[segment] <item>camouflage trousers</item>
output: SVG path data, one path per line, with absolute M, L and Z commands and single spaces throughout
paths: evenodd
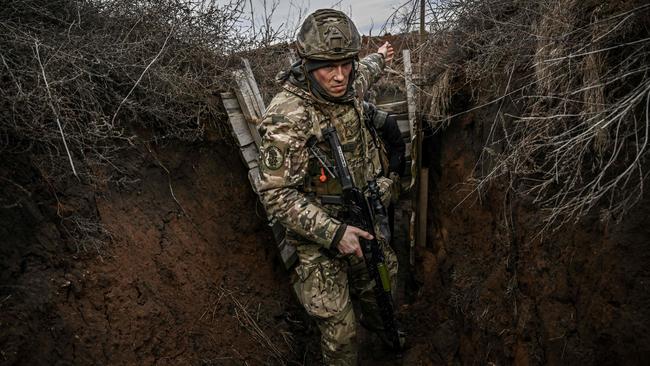
M 370 280 L 364 260 L 351 255 L 337 257 L 331 259 L 321 254 L 313 243 L 307 244 L 303 241 L 297 245 L 300 262 L 296 269 L 297 276 L 294 277 L 293 288 L 299 300 L 309 315 L 315 319 L 321 332 L 321 347 L 324 365 L 357 365 L 356 319 L 350 297 L 358 298 L 361 312 L 361 323 L 371 330 L 383 329 L 377 304 L 374 297 L 374 280 Z M 394 287 L 398 266 L 394 251 L 387 245 L 381 244 Z

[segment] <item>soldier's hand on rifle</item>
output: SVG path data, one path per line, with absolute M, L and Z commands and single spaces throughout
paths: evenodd
M 344 254 L 354 254 L 361 259 L 363 256 L 361 248 L 359 241 L 359 237 L 369 240 L 373 239 L 373 236 L 369 233 L 354 226 L 348 225 L 337 247 L 339 251 Z
M 377 52 L 383 55 L 386 63 L 392 61 L 394 54 L 394 50 L 392 45 L 387 41 L 384 44 L 378 48 Z

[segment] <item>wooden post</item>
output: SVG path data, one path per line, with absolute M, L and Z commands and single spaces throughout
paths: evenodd
M 423 174 L 421 163 L 421 135 L 422 131 L 417 116 L 417 97 L 415 85 L 413 82 L 413 73 L 411 61 L 411 55 L 409 50 L 404 50 L 403 54 L 409 121 L 409 126 L 411 134 L 411 181 L 410 188 L 415 191 L 413 205 L 413 215 L 411 219 L 411 231 L 410 236 L 411 240 L 410 244 L 411 248 L 410 259 L 413 265 L 414 259 L 414 254 L 416 243 L 424 247 L 426 239 L 426 216 L 427 182 L 422 182 L 422 179 L 427 179 L 429 174 Z
M 410 54 L 410 50 L 404 50 L 403 53 L 404 69 L 407 99 L 409 119 L 410 125 L 409 124 L 412 142 L 416 135 L 417 124 L 416 117 L 416 99 L 415 86 L 412 79 L 412 67 Z
M 419 179 L 418 200 L 418 215 L 417 217 L 418 221 L 417 225 L 418 229 L 417 236 L 417 241 L 421 247 L 426 246 L 427 221 L 428 199 L 428 168 L 421 168 Z

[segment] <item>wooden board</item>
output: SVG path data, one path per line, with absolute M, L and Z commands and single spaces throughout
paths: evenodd
M 428 183 L 428 168 L 423 167 L 420 172 L 419 192 L 418 197 L 419 202 L 418 203 L 417 224 L 418 230 L 416 239 L 419 246 L 424 247 L 426 246 L 426 227 L 427 223 Z
M 249 182 L 250 182 L 252 187 L 256 194 L 259 194 L 259 189 L 261 180 L 260 176 L 259 167 L 255 167 L 255 168 L 250 169 L 248 173 Z
M 261 119 L 265 112 L 265 107 L 264 102 L 257 84 L 254 77 L 250 63 L 247 59 L 243 58 L 242 61 L 244 65 L 244 72 L 250 89 L 252 93 L 252 97 L 254 104 L 255 111 L 258 118 Z
M 407 111 L 408 105 L 407 101 L 405 100 L 395 102 L 382 104 L 377 105 L 376 107 L 381 110 L 390 113 L 403 113 Z
M 248 145 L 253 142 L 253 137 L 251 136 L 247 121 L 242 113 L 237 100 L 232 93 L 221 93 L 222 101 L 229 117 L 229 122 L 232 128 L 232 132 L 235 139 L 240 147 Z
M 291 245 L 290 245 L 283 239 L 277 245 L 282 262 L 285 264 L 285 267 L 288 271 L 292 266 L 294 262 L 295 264 L 298 260 L 297 252 L 295 248 Z
M 245 146 L 240 149 L 242 159 L 246 164 L 249 169 L 254 168 L 258 166 L 259 151 L 256 145 L 252 141 L 249 145 Z
M 252 137 L 259 146 L 261 143 L 261 138 L 257 129 L 257 125 L 262 116 L 258 110 L 258 102 L 255 96 L 255 93 L 251 85 L 255 83 L 250 81 L 245 71 L 241 70 L 235 70 L 233 74 L 238 86 L 235 91 L 241 109 L 246 119 L 248 128 Z
M 405 78 L 407 97 L 407 107 L 409 118 L 411 137 L 415 136 L 415 132 L 417 131 L 416 121 L 416 117 L 415 86 L 412 80 L 412 67 L 410 59 L 410 50 L 403 50 L 403 58 L 405 73 Z

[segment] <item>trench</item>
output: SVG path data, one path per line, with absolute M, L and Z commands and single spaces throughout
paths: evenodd
M 425 360 L 431 364 L 500 364 L 533 365 L 550 364 L 643 364 L 644 355 L 648 352 L 647 325 L 650 315 L 647 289 L 649 232 L 647 228 L 647 205 L 641 202 L 621 225 L 608 225 L 600 221 L 597 214 L 589 215 L 582 221 L 539 236 L 540 223 L 543 218 L 539 209 L 505 182 L 496 181 L 478 195 L 472 193 L 467 181 L 482 167 L 476 165 L 496 110 L 489 109 L 480 113 L 468 113 L 457 117 L 445 128 L 425 132 L 423 147 L 423 167 L 428 167 L 429 177 L 426 245 L 416 247 L 416 263 L 409 283 L 408 310 L 405 317 L 413 345 L 409 360 Z M 468 110 L 467 100 L 460 91 L 452 100 L 450 112 Z
M 143 150 L 129 158 L 142 176 L 137 185 L 103 187 L 75 186 L 56 198 L 46 190 L 35 193 L 18 206 L 0 208 L 1 258 L 0 311 L 0 363 L 10 365 L 98 364 L 217 365 L 316 364 L 319 360 L 318 330 L 292 295 L 288 276 L 274 248 L 273 236 L 234 147 L 208 141 L 189 145 L 178 143 L 157 146 L 155 155 Z M 541 212 L 498 181 L 477 197 L 468 196 L 467 179 L 471 177 L 494 111 L 459 116 L 445 129 L 425 131 L 423 162 L 429 173 L 426 244 L 415 248 L 415 265 L 402 273 L 398 316 L 408 334 L 409 349 L 398 360 L 383 350 L 372 334 L 360 333 L 362 365 L 514 364 L 519 365 L 604 364 L 642 364 L 648 354 L 650 309 L 650 259 L 647 197 L 642 201 L 622 224 L 609 226 L 592 217 L 541 238 L 536 234 Z M 97 217 L 111 240 L 97 251 L 90 242 L 71 241 L 68 223 L 73 212 Z M 467 100 L 460 92 L 452 103 L 452 111 L 468 110 Z M 15 163 L 16 174 L 28 180 L 37 174 Z M 398 249 L 402 268 L 408 268 L 408 250 Z
M 269 364 L 313 364 L 318 362 L 318 331 L 292 296 L 287 275 L 272 245 L 272 238 L 238 157 L 227 147 L 206 143 L 195 146 L 170 145 L 158 151 L 158 159 L 170 170 L 168 175 L 155 160 L 141 157 L 143 179 L 137 187 L 69 191 L 66 200 L 69 209 L 94 208 L 112 237 L 110 246 L 98 253 L 70 244 L 57 216 L 57 200 L 39 194 L 19 209 L 2 209 L 2 293 L 0 298 L 2 330 L 0 341 L 3 365 L 80 364 L 195 364 L 210 365 Z M 427 245 L 416 248 L 415 267 L 404 278 L 404 300 L 398 314 L 409 336 L 410 347 L 398 361 L 378 349 L 376 339 L 363 334 L 362 364 L 374 365 L 411 364 L 641 364 L 648 346 L 649 292 L 647 205 L 642 204 L 620 228 L 602 227 L 594 219 L 540 240 L 534 236 L 538 212 L 512 196 L 504 201 L 503 187 L 494 186 L 480 199 L 458 205 L 466 195 L 461 186 L 475 164 L 481 115 L 426 137 L 424 166 L 430 168 Z M 509 225 L 504 224 L 504 202 L 510 203 Z M 170 195 L 170 181 L 178 202 Z

